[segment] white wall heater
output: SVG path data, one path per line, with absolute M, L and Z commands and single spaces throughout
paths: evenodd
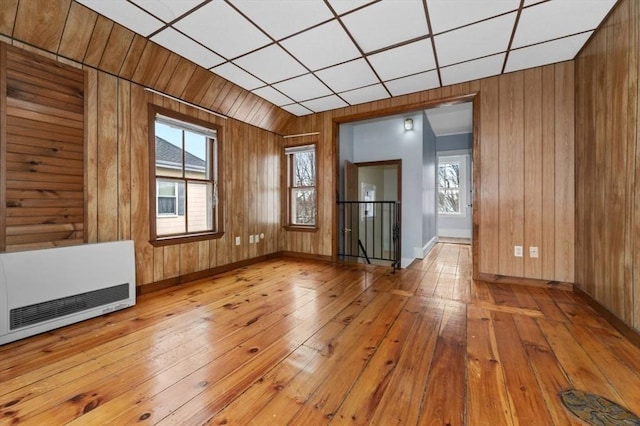
M 0 253 L 0 345 L 134 305 L 136 300 L 134 246 L 132 241 L 112 242 L 9 253 Z

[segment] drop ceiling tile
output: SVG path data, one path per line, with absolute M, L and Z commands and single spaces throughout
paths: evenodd
M 563 61 L 572 60 L 593 32 L 588 32 L 573 36 L 514 50 L 510 51 L 507 61 L 505 72 L 510 72 L 544 65 Z
M 383 81 L 405 76 L 430 70 L 435 68 L 435 63 L 431 44 L 430 40 L 420 40 L 420 41 L 385 51 L 369 56 L 368 59 L 380 77 Z
M 525 0 L 524 5 L 525 7 L 528 6 L 538 3 L 542 2 L 547 0 Z
M 325 111 L 348 106 L 342 99 L 335 95 L 330 95 L 332 96 L 328 96 L 307 101 L 301 104 L 306 107 L 315 112 Z
M 521 0 L 458 0 L 454 1 L 448 0 L 427 0 L 427 5 L 432 27 L 433 33 L 436 34 L 496 16 L 508 12 L 517 10 Z
M 178 21 L 173 26 L 192 38 L 209 47 L 215 52 L 228 59 L 236 57 L 269 44 L 271 40 L 262 32 L 233 9 L 225 1 L 212 1 L 193 13 Z M 215 17 L 215 25 L 212 24 Z
M 445 66 L 501 52 L 506 51 L 510 40 L 516 15 L 516 13 L 510 13 L 510 14 L 488 20 L 466 27 L 445 33 L 434 37 L 436 49 L 440 67 Z
M 320 1 L 280 0 L 272 0 L 268 1 L 260 0 L 232 0 L 232 3 L 257 25 L 265 31 L 272 37 L 278 40 L 325 21 L 332 19 L 334 16 L 324 2 Z
M 353 59 L 359 56 L 359 52 L 354 45 L 338 22 L 334 20 L 330 22 L 285 40 L 281 43 L 284 47 L 310 69 L 315 70 L 333 65 Z
M 99 0 L 78 0 L 80 3 L 93 10 L 145 37 L 162 27 L 163 23 L 146 12 L 125 0 L 113 0 L 109 1 Z
M 389 95 L 382 84 L 376 84 L 370 86 L 357 89 L 341 93 L 340 92 L 340 97 L 350 104 L 350 105 L 354 105 L 377 100 L 387 98 L 389 98 Z
M 268 83 L 272 83 L 290 78 L 295 76 L 304 74 L 308 72 L 305 68 L 290 55 L 280 47 L 274 44 L 242 57 L 233 62 L 239 66 L 250 72 Z
M 447 67 L 441 68 L 441 76 L 443 86 L 455 84 L 478 79 L 500 74 L 503 65 L 505 53 L 495 55 Z
M 269 86 L 267 86 L 254 90 L 253 93 L 263 98 L 277 106 L 281 106 L 287 104 L 291 104 L 293 101 L 289 98 L 276 90 Z
M 302 116 L 312 114 L 312 111 L 306 108 L 299 104 L 290 104 L 292 105 L 288 105 L 282 106 L 282 108 L 291 113 L 297 116 Z
M 197 43 L 177 31 L 172 28 L 168 28 L 154 35 L 151 40 L 205 68 L 210 68 L 224 62 L 224 59 Z
M 273 85 L 275 88 L 296 101 L 301 101 L 324 96 L 331 94 L 331 91 L 319 80 L 313 74 L 307 74 L 302 76 L 298 77 Z
M 166 23 L 170 22 L 174 20 L 203 2 L 203 0 L 131 0 L 135 3 Z
M 329 0 L 330 5 L 335 11 L 339 15 L 341 15 L 362 6 L 373 2 L 373 0 Z
M 525 46 L 581 32 L 595 29 L 613 6 L 616 0 L 565 0 L 563 1 L 553 1 L 542 3 L 523 9 L 514 38 L 512 46 L 514 48 Z
M 316 76 L 323 80 L 334 92 L 341 92 L 368 85 L 379 82 L 371 68 L 364 59 L 358 59 L 353 61 L 339 65 L 316 72 Z
M 264 82 L 261 81 L 235 65 L 229 62 L 212 69 L 212 72 L 248 90 L 252 90 L 265 85 Z
M 435 88 L 440 86 L 438 78 L 437 72 L 434 70 L 385 82 L 385 84 L 393 96 L 398 96 L 430 89 Z
M 406 0 L 402 1 L 395 1 L 379 2 L 350 14 L 344 16 L 342 20 L 350 33 L 364 52 L 369 52 L 427 35 L 428 31 L 427 23 L 423 5 L 421 0 Z

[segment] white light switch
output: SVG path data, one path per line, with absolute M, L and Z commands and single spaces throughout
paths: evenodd
M 514 256 L 517 257 L 523 257 L 523 247 L 521 246 L 514 246 Z

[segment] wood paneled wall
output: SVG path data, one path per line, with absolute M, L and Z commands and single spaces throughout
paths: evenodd
M 0 39 L 26 48 L 34 48 L 62 61 L 70 61 L 103 71 L 108 74 L 145 86 L 215 111 L 243 122 L 280 134 L 282 130 L 294 116 L 259 97 L 117 24 L 72 0 L 3 0 L 0 4 Z
M 300 235 L 294 232 L 285 232 L 283 246 L 288 250 L 331 256 L 334 241 L 337 155 L 334 137 L 334 123 L 405 111 L 415 110 L 460 96 L 477 93 L 477 147 L 474 167 L 481 169 L 476 184 L 476 221 L 478 225 L 477 256 L 479 273 L 498 276 L 521 277 L 551 281 L 574 282 L 574 66 L 572 61 L 489 78 L 303 117 L 290 126 L 288 133 L 293 134 L 317 131 L 323 162 L 320 166 L 320 186 L 319 233 Z M 513 257 L 513 245 L 524 245 L 525 258 Z M 528 256 L 528 246 L 538 246 L 540 258 L 534 260 Z
M 623 0 L 616 8 L 609 18 L 576 59 L 576 242 L 576 284 L 583 290 L 631 327 L 640 330 L 640 144 L 638 140 L 640 121 L 638 105 L 640 98 L 639 88 L 640 6 L 636 0 Z

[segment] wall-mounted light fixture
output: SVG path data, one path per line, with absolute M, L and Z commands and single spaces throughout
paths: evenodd
M 404 129 L 407 130 L 413 130 L 413 120 L 410 118 L 406 118 L 404 121 Z

